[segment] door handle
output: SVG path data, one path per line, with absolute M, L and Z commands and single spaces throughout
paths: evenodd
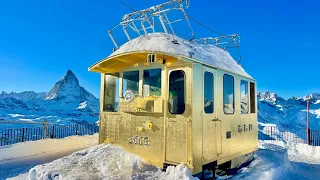
M 215 122 L 217 121 L 221 121 L 220 122 L 222 121 L 218 118 L 214 118 L 214 119 L 211 120 Z

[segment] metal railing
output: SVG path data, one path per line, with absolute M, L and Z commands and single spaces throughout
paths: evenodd
M 274 126 L 265 125 L 259 125 L 258 128 L 258 139 L 261 140 L 266 140 L 283 141 L 288 142 L 303 143 L 308 144 L 312 146 L 320 146 L 320 130 L 314 129 L 309 129 L 308 135 L 306 129 L 300 128 L 290 128 Z M 307 137 L 309 134 L 309 143 Z
M 16 128 L 12 128 L 4 129 L 0 130 L 0 146 L 10 145 L 15 144 L 20 142 L 33 141 L 49 138 L 54 139 L 64 138 L 69 136 L 80 135 L 78 136 L 87 135 L 91 135 L 96 133 L 99 132 L 99 126 L 95 124 L 72 124 L 68 125 L 47 125 L 35 127 Z

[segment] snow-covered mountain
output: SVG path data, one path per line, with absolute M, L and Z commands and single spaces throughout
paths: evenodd
M 94 122 L 98 120 L 99 108 L 99 100 L 93 95 L 82 87 L 80 85 L 79 81 L 75 75 L 71 70 L 68 70 L 65 76 L 57 82 L 51 90 L 47 93 L 39 93 L 28 91 L 17 93 L 13 92 L 11 93 L 2 92 L 0 95 L 0 118 L 13 120 L 36 121 L 42 121 L 46 119 L 50 121 L 61 122 L 65 123 L 68 121 L 76 122 L 87 121 Z
M 258 93 L 258 106 L 259 112 L 258 114 L 259 118 L 259 122 L 268 123 L 272 123 L 287 127 L 293 127 L 291 128 L 300 127 L 306 127 L 306 118 L 307 96 L 299 98 L 293 97 L 287 100 L 279 96 L 272 92 L 268 91 L 263 93 Z M 309 116 L 310 120 L 309 122 L 310 128 L 320 129 L 320 93 L 310 94 L 310 112 Z

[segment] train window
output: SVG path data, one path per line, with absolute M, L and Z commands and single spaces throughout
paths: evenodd
M 250 82 L 250 105 L 251 113 L 255 113 L 256 111 L 256 102 L 255 87 L 255 83 Z
M 123 94 L 122 94 L 124 97 L 125 92 L 129 90 L 130 90 L 136 95 L 140 94 L 139 93 L 139 71 L 131 71 L 129 72 L 124 72 L 123 75 L 123 92 L 122 90 Z
M 214 109 L 214 87 L 213 83 L 214 79 L 213 78 L 213 74 L 209 72 L 205 72 L 204 75 L 204 112 L 208 114 L 213 113 Z
M 185 85 L 185 72 L 181 70 L 171 71 L 169 78 L 169 98 L 168 107 L 171 114 L 183 114 L 185 110 L 185 91 L 184 93 Z
M 248 97 L 248 82 L 244 80 L 241 80 L 240 91 L 241 112 L 241 114 L 248 114 L 249 110 Z
M 223 87 L 224 109 L 224 113 L 227 114 L 233 114 L 234 112 L 235 107 L 234 96 L 234 77 L 230 75 L 226 74 L 225 74 L 223 78 Z
M 161 70 L 160 68 L 158 69 L 154 69 L 144 70 L 143 73 L 143 95 L 144 97 L 149 96 L 161 96 Z
M 103 110 L 109 112 L 116 112 L 118 111 L 119 97 L 119 73 L 115 73 L 113 74 L 107 74 L 105 75 L 104 94 L 104 101 Z

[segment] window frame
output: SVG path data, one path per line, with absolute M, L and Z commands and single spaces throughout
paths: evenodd
M 240 114 L 250 114 L 250 107 L 249 102 L 250 104 L 249 100 L 250 102 L 249 91 L 249 81 L 245 80 L 246 79 L 241 79 L 240 82 Z M 241 99 L 241 95 L 242 91 L 241 86 L 242 86 L 242 82 L 246 82 L 246 94 L 248 102 L 247 101 L 248 105 L 247 103 L 247 109 L 248 109 L 247 113 L 243 113 L 241 107 L 242 100 Z
M 214 99 L 215 101 L 214 94 L 215 96 L 214 88 L 215 88 L 214 84 L 215 80 L 214 77 L 215 79 L 215 74 L 213 72 L 207 71 L 205 70 L 203 74 L 203 112 L 206 114 L 213 114 L 215 112 L 214 107 L 215 107 L 214 104 Z M 206 91 L 205 84 L 206 81 L 205 76 L 206 78 L 205 74 L 208 73 L 210 73 L 212 76 L 212 83 L 211 81 L 212 87 L 212 101 L 213 105 L 212 108 L 212 112 L 207 112 L 206 113 L 204 104 L 205 96 L 205 89 Z
M 118 113 L 119 111 L 120 97 L 120 93 L 119 95 L 120 91 L 120 74 L 121 74 L 120 72 L 116 72 L 116 73 L 103 73 L 103 93 L 102 108 L 102 112 L 109 113 Z M 115 90 L 114 97 L 115 95 L 114 99 L 115 97 L 114 107 L 113 107 L 115 110 L 115 106 L 116 98 L 118 98 L 118 105 L 117 110 L 112 111 L 108 111 L 106 108 L 106 102 L 105 104 L 106 98 L 106 94 L 105 96 L 106 90 L 106 76 L 109 75 L 115 75 L 117 74 L 117 76 L 114 76 L 117 78 L 115 81 L 116 83 L 116 80 L 118 79 L 118 92 L 116 92 L 117 91 L 117 87 L 115 87 Z M 118 93 L 118 97 L 115 96 Z
M 123 83 L 124 77 L 123 79 L 123 74 L 127 72 L 138 71 L 139 71 L 139 75 L 138 92 L 138 97 L 143 97 L 143 79 L 143 74 L 144 70 L 159 69 L 161 69 L 161 96 L 154 96 L 157 97 L 164 97 L 163 94 L 164 88 L 163 75 L 164 67 L 160 66 L 162 65 L 155 64 L 151 64 L 151 65 L 143 67 L 144 68 L 135 69 L 131 68 L 123 71 L 117 72 L 120 73 L 120 86 L 119 90 L 122 92 L 119 92 L 119 97 L 122 98 L 123 98 Z M 140 90 L 141 87 L 141 92 Z
M 223 75 L 223 111 L 225 115 L 231 115 L 235 114 L 236 109 L 235 108 L 235 80 L 234 76 L 226 73 Z M 226 113 L 225 110 L 225 106 L 224 108 L 225 104 L 225 78 L 224 80 L 225 76 L 231 76 L 233 81 L 233 112 L 231 113 Z
M 187 99 L 186 95 L 187 97 L 186 92 L 186 78 L 187 80 L 186 71 L 183 69 L 174 69 L 170 71 L 169 70 L 168 78 L 168 82 L 167 80 L 168 86 L 168 94 L 167 92 L 168 96 L 167 98 L 168 102 L 168 109 L 167 107 L 169 114 L 174 115 L 181 115 L 185 114 L 186 110 L 186 97 Z M 183 89 L 184 93 L 184 98 L 183 96 L 184 102 L 184 108 L 182 113 L 173 113 L 171 112 L 169 107 L 170 89 L 170 76 L 172 72 L 176 72 L 174 71 L 181 71 L 185 74 L 183 74 L 184 84 L 183 88 L 185 89 Z
M 134 95 L 139 96 L 140 96 L 139 90 L 140 86 L 140 70 L 128 70 L 130 71 L 125 71 L 121 72 L 121 82 L 122 80 L 121 84 L 122 88 L 121 86 L 121 97 L 124 97 L 124 94 L 125 92 L 123 88 L 124 86 L 124 80 L 126 80 L 124 77 L 124 73 L 129 72 L 138 72 L 138 93 Z
M 141 96 L 143 97 L 147 97 L 149 96 L 144 96 L 143 91 L 143 87 L 145 79 L 144 76 L 144 72 L 148 70 L 160 70 L 160 96 L 149 95 L 151 96 L 158 97 L 162 97 L 163 95 L 163 91 L 162 93 L 163 87 L 163 80 L 162 76 L 163 68 L 159 67 L 155 67 L 153 68 L 149 68 L 141 69 L 143 70 L 139 71 L 139 74 L 141 71 L 142 77 L 142 92 Z

